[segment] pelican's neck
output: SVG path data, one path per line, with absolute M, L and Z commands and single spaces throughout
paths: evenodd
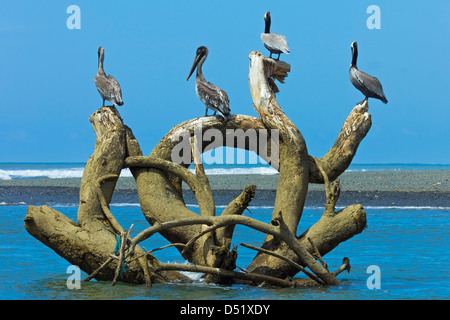
M 270 33 L 271 20 L 269 16 L 268 18 L 265 19 L 265 33 Z
M 98 66 L 98 73 L 101 74 L 105 74 L 104 69 L 103 71 L 103 67 L 104 55 L 101 53 L 99 53 Z
M 351 66 L 357 67 L 357 61 L 358 51 L 357 47 L 353 47 L 352 50 L 352 59 Z
M 206 57 L 205 55 L 204 57 L 202 57 L 197 66 L 197 68 L 196 79 L 201 80 L 205 80 L 205 79 L 202 73 L 202 68 L 204 61 L 205 63 Z

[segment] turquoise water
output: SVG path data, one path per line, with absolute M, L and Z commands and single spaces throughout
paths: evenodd
M 450 299 L 449 279 L 450 264 L 449 253 L 449 208 L 411 209 L 394 208 L 382 209 L 373 208 L 367 209 L 368 228 L 358 235 L 344 243 L 324 257 L 331 271 L 339 267 L 344 256 L 350 257 L 351 273 L 346 272 L 339 275 L 340 285 L 331 287 L 278 289 L 243 286 L 221 286 L 202 283 L 200 275 L 189 275 L 198 281 L 192 284 L 155 284 L 151 290 L 142 285 L 134 285 L 119 283 L 112 288 L 109 282 L 92 281 L 87 283 L 82 282 L 79 290 L 67 288 L 66 281 L 71 274 L 66 273 L 70 264 L 26 232 L 23 221 L 27 207 L 2 205 L 0 209 L 0 280 L 0 299 L 190 299 L 194 300 L 203 299 L 225 300 L 230 299 L 272 300 L 317 299 L 383 299 L 393 300 L 416 299 Z M 112 206 L 112 212 L 125 229 L 134 223 L 133 231 L 134 235 L 148 226 L 138 206 Z M 243 242 L 259 246 L 265 237 L 244 226 L 237 226 L 233 244 Z M 320 208 L 306 208 L 298 232 L 302 232 L 318 220 L 322 212 Z M 380 268 L 380 289 L 368 289 L 367 281 L 371 273 L 367 273 L 367 268 L 373 264 Z M 162 262 L 183 262 L 177 250 L 170 248 L 154 253 Z M 237 266 L 245 268 L 254 257 L 254 252 L 239 246 Z M 271 208 L 253 207 L 248 215 L 266 222 L 270 220 Z M 147 249 L 155 248 L 168 243 L 161 237 L 156 235 L 142 244 Z M 55 207 L 72 219 L 76 219 L 77 206 Z

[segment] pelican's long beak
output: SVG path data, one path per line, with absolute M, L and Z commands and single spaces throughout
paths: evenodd
M 186 80 L 189 80 L 190 77 L 194 71 L 198 64 L 200 60 L 201 55 L 196 55 L 196 57 L 195 58 L 189 74 Z

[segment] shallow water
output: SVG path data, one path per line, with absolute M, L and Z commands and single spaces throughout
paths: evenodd
M 199 280 L 192 284 L 155 284 L 151 290 L 142 285 L 118 284 L 112 288 L 109 282 L 82 282 L 79 290 L 67 288 L 66 281 L 71 274 L 66 273 L 70 264 L 26 232 L 23 220 L 28 207 L 22 205 L 8 206 L 3 204 L 0 208 L 0 278 L 0 299 L 138 299 L 241 300 L 346 299 L 387 299 L 392 300 L 415 299 L 450 299 L 449 280 L 449 208 L 397 208 L 367 209 L 368 228 L 358 235 L 342 244 L 324 257 L 331 271 L 338 268 L 344 256 L 350 257 L 351 271 L 339 274 L 340 285 L 331 287 L 274 289 L 243 286 L 222 286 L 203 283 L 199 275 L 190 275 Z M 134 236 L 148 226 L 138 206 L 112 206 L 112 211 L 123 227 L 128 228 L 132 223 Z M 234 245 L 243 242 L 259 246 L 265 237 L 244 226 L 236 226 Z M 319 219 L 322 210 L 318 208 L 305 209 L 298 233 L 302 232 Z M 183 262 L 176 249 L 169 248 L 154 253 L 162 262 Z M 372 273 L 366 273 L 370 264 L 380 267 L 380 289 L 368 289 L 367 282 Z M 245 269 L 256 254 L 250 249 L 239 247 L 237 265 Z M 250 216 L 266 222 L 270 220 L 271 208 L 252 207 Z M 168 243 L 161 236 L 155 236 L 142 244 L 148 250 Z M 55 208 L 75 220 L 77 206 L 63 206 Z

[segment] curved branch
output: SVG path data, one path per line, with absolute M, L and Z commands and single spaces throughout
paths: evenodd
M 214 199 L 210 188 L 205 188 L 203 179 L 195 175 L 189 170 L 184 167 L 173 162 L 150 156 L 147 157 L 143 156 L 129 156 L 124 161 L 124 167 L 133 168 L 156 168 L 173 175 L 181 179 L 186 182 L 197 198 L 201 215 L 210 216 L 214 216 L 214 210 L 210 208 L 214 206 Z
M 177 164 L 173 162 L 169 161 L 153 156 L 130 156 L 124 159 L 124 168 L 156 168 L 162 170 L 166 172 L 174 175 L 178 177 L 187 183 L 190 188 L 195 192 L 200 186 L 198 181 L 195 175 L 189 170 L 184 167 Z
M 332 148 L 321 158 L 319 160 L 330 181 L 333 181 L 349 167 L 360 143 L 364 138 L 370 129 L 372 124 L 371 120 L 371 116 L 368 112 L 368 102 L 364 101 L 361 105 L 358 105 L 353 108 L 343 125 L 339 134 Z M 324 183 L 324 177 L 317 165 L 314 157 L 309 156 L 309 181 L 312 183 Z
M 99 178 L 97 181 L 98 188 L 97 191 L 97 195 L 99 199 L 102 210 L 108 220 L 115 231 L 116 234 L 121 234 L 124 230 L 117 220 L 116 219 L 111 212 L 109 207 L 103 194 L 102 188 L 101 187 L 103 182 L 110 180 L 117 180 L 118 176 L 114 174 L 109 174 Z
M 204 135 L 205 131 L 213 129 L 219 131 L 224 140 L 217 142 L 225 147 L 226 144 L 227 130 L 235 130 L 239 129 L 248 130 L 266 130 L 266 128 L 259 118 L 243 115 L 236 114 L 231 116 L 229 120 L 225 122 L 218 116 L 214 116 L 202 117 L 188 120 L 177 125 L 172 128 L 155 147 L 152 152 L 152 155 L 157 156 L 162 159 L 168 160 L 172 160 L 172 151 L 176 145 L 180 142 L 180 138 L 184 136 L 193 137 L 198 129 L 198 133 Z M 201 153 L 208 151 L 211 144 L 211 141 L 202 138 L 200 148 Z M 242 147 L 248 150 L 250 147 L 247 140 Z M 181 164 L 187 167 L 191 164 L 188 163 Z M 266 158 L 265 159 L 262 154 L 263 159 L 269 162 L 270 159 Z

